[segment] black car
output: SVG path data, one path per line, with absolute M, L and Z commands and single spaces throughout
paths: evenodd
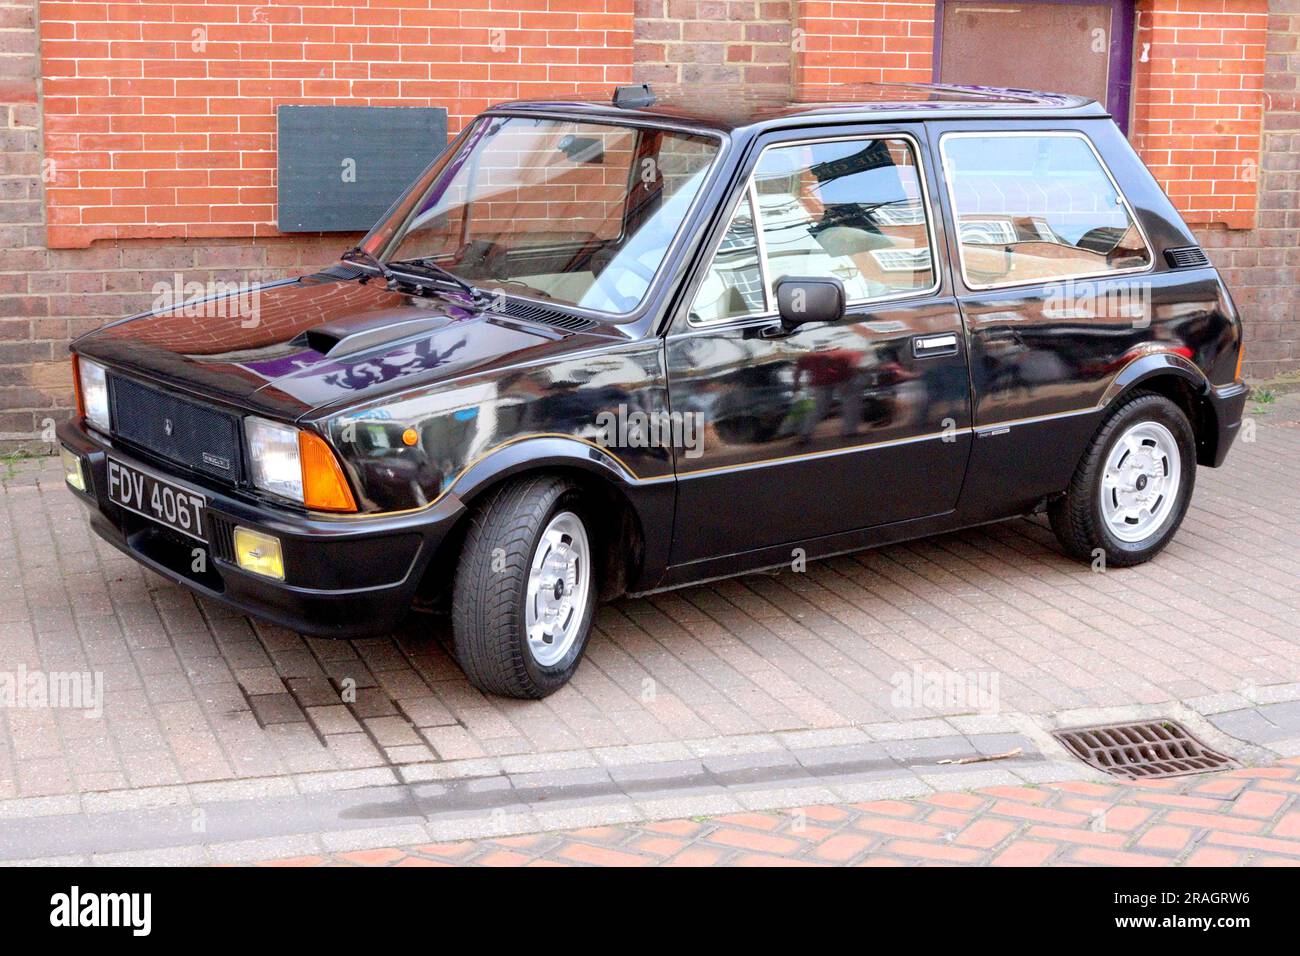
M 1244 411 L 1241 325 L 1228 291 L 1183 221 L 1102 107 L 1079 97 L 974 88 L 883 86 L 837 91 L 835 102 L 771 103 L 744 97 L 656 102 L 648 89 L 621 89 L 611 102 L 520 102 L 493 108 L 468 125 L 356 249 L 322 272 L 241 292 L 154 311 L 113 323 L 74 342 L 79 414 L 59 429 L 69 484 L 89 507 L 96 532 L 156 572 L 251 614 L 314 635 L 348 636 L 387 631 L 418 602 L 449 596 L 456 656 L 476 687 L 507 696 L 541 697 L 566 683 L 584 652 L 597 599 L 638 594 L 1046 510 L 1066 553 L 1089 562 L 1128 565 L 1148 560 L 1169 542 L 1187 510 L 1198 466 L 1222 464 Z

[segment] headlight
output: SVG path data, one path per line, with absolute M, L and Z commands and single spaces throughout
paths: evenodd
M 251 479 L 257 488 L 303 504 L 310 509 L 334 511 L 357 511 L 356 505 L 349 486 L 337 459 L 328 444 L 313 432 L 255 417 L 247 417 L 245 421 Z
M 79 394 L 82 412 L 87 421 L 106 432 L 111 431 L 111 420 L 105 367 L 78 356 L 77 363 Z
M 250 456 L 250 470 L 253 483 L 257 488 L 300 502 L 304 501 L 298 430 L 293 427 L 254 417 L 247 417 L 245 421 L 247 440 Z

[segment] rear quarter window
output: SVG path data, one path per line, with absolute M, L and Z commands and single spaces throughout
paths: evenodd
M 979 289 L 1092 277 L 1145 270 L 1153 264 L 1150 247 L 1131 209 L 1088 138 L 1080 132 L 1023 132 L 1001 133 L 946 133 L 939 143 L 957 234 L 960 262 L 966 286 Z

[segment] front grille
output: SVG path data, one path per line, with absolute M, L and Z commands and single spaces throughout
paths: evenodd
M 1176 721 L 1162 719 L 1150 721 L 1096 726 L 1054 731 L 1053 736 L 1084 762 L 1108 774 L 1128 779 L 1157 778 L 1199 773 L 1238 766 L 1232 759 L 1206 746 Z
M 167 460 L 193 470 L 235 483 L 242 477 L 242 457 L 238 416 L 181 399 L 126 378 L 110 375 L 109 382 L 113 432 L 115 436 Z

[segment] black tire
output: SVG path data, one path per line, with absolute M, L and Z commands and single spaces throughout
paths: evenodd
M 1048 513 L 1052 528 L 1066 553 L 1082 561 L 1093 562 L 1099 549 L 1104 555 L 1106 566 L 1132 566 L 1149 560 L 1162 550 L 1174 536 L 1184 517 L 1192 495 L 1196 472 L 1196 448 L 1194 431 L 1183 411 L 1168 398 L 1155 393 L 1139 392 L 1121 400 L 1108 415 L 1089 444 L 1065 494 L 1049 502 Z M 1152 421 L 1162 425 L 1172 433 L 1179 450 L 1180 480 L 1176 501 L 1164 520 L 1145 537 L 1137 541 L 1125 541 L 1112 534 L 1102 514 L 1101 485 L 1106 460 L 1113 446 L 1127 430 L 1142 421 Z
M 482 691 L 512 698 L 539 699 L 557 690 L 568 681 L 577 668 L 588 639 L 598 590 L 597 569 L 594 562 L 576 639 L 564 657 L 548 667 L 538 662 L 529 648 L 525 627 L 525 605 L 530 563 L 547 524 L 560 512 L 571 512 L 579 517 L 591 543 L 591 555 L 597 553 L 592 527 L 579 490 L 570 482 L 556 476 L 537 476 L 510 482 L 491 495 L 471 516 L 454 578 L 452 601 L 452 629 L 455 656 L 470 682 Z

